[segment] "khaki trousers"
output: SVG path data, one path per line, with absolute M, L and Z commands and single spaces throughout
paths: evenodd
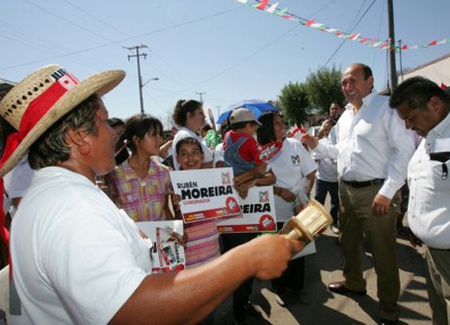
M 382 185 L 373 185 L 361 188 L 354 188 L 341 181 L 339 185 L 340 203 L 340 216 L 341 246 L 344 265 L 343 270 L 346 286 L 353 290 L 362 291 L 366 289 L 366 281 L 363 276 L 363 241 L 365 240 L 371 246 L 374 265 L 377 276 L 377 295 L 379 299 L 380 316 L 385 319 L 392 320 L 399 319 L 400 311 L 398 304 L 400 289 L 400 283 L 396 244 L 396 222 L 401 200 L 399 193 L 395 195 L 388 213 L 382 216 L 372 214 L 372 203 Z
M 429 302 L 432 310 L 433 325 L 446 325 L 450 324 L 450 250 L 441 250 L 430 248 L 428 248 L 426 253 L 427 269 L 426 277 L 427 279 L 427 290 L 429 298 Z

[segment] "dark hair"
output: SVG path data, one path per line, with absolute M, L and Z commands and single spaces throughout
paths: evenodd
M 162 138 L 163 130 L 163 126 L 160 120 L 153 116 L 146 114 L 136 114 L 125 121 L 125 129 L 124 138 L 128 140 L 127 146 L 131 151 L 135 152 L 136 146 L 132 139 L 136 136 L 139 139 L 143 139 L 148 132 L 152 131 L 152 135 L 160 135 Z
M 203 131 L 207 131 L 212 130 L 211 124 L 210 126 L 207 122 L 202 128 Z
M 174 110 L 172 116 L 173 120 L 177 125 L 181 126 L 185 126 L 186 124 L 187 118 L 187 114 L 189 113 L 193 113 L 198 109 L 202 107 L 202 103 L 195 100 L 178 100 L 174 108 Z
M 220 127 L 219 133 L 223 136 L 229 129 L 230 131 L 230 127 L 228 123 L 224 122 L 223 122 Z
M 125 122 L 121 119 L 116 117 L 112 117 L 114 118 L 109 118 L 107 121 L 108 125 L 113 128 L 117 126 L 125 126 Z
M 234 131 L 242 129 L 248 124 L 256 124 L 255 122 L 251 121 L 246 121 L 242 122 L 238 122 L 230 125 L 230 129 Z
M 66 162 L 70 157 L 70 148 L 66 142 L 66 135 L 68 130 L 72 130 L 85 129 L 88 134 L 97 135 L 98 129 L 95 124 L 97 119 L 97 112 L 100 107 L 100 98 L 94 94 L 78 105 L 49 128 L 30 148 L 28 158 L 31 168 L 38 169 L 49 166 L 54 166 L 59 162 Z
M 416 76 L 406 80 L 397 87 L 391 95 L 389 103 L 392 108 L 396 108 L 405 103 L 409 106 L 410 109 L 426 109 L 427 104 L 431 97 L 436 96 L 446 103 L 450 103 L 450 96 L 434 82 L 426 78 L 420 76 Z
M 365 64 L 361 63 L 356 63 L 352 65 L 360 66 L 362 68 L 365 80 L 367 80 L 370 76 L 374 76 L 373 75 L 371 68 Z
M 203 153 L 203 149 L 201 143 L 196 139 L 192 137 L 188 137 L 178 140 L 178 141 L 176 145 L 176 154 L 178 155 L 182 145 L 188 144 L 197 145 L 201 153 Z
M 258 128 L 256 132 L 258 144 L 265 145 L 276 140 L 274 128 L 274 124 L 275 116 L 280 116 L 282 115 L 278 112 L 274 111 L 267 111 L 260 115 L 260 116 L 258 120 L 262 125 Z

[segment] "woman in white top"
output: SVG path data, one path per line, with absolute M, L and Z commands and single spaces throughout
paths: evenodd
M 270 144 L 275 144 L 279 152 L 271 153 L 269 162 L 272 170 L 276 177 L 276 182 L 274 186 L 276 217 L 277 215 L 277 229 L 281 229 L 285 222 L 302 209 L 302 205 L 306 203 L 304 199 L 308 196 L 315 181 L 315 173 L 317 166 L 301 143 L 293 138 L 286 138 L 286 126 L 282 116 L 279 112 L 270 111 L 264 113 L 259 117 L 259 121 L 262 125 L 257 129 L 257 137 L 258 141 L 261 146 L 266 146 Z M 276 300 L 278 304 L 284 307 L 286 306 L 288 289 L 292 293 L 297 295 L 297 299 L 302 303 L 306 304 L 307 300 L 302 293 L 304 277 L 304 257 L 300 257 L 289 262 L 288 267 L 280 278 L 272 280 L 272 285 L 277 295 Z
M 202 145 L 204 157 L 202 168 L 208 168 L 212 167 L 213 156 L 211 151 L 203 142 L 201 137 L 196 132 L 205 125 L 205 116 L 202 103 L 194 100 L 179 100 L 176 104 L 173 112 L 172 117 L 178 128 L 177 132 L 172 143 L 173 158 L 175 170 L 179 170 L 181 165 L 177 162 L 176 151 L 176 145 L 179 140 L 188 137 L 192 137 L 198 140 Z

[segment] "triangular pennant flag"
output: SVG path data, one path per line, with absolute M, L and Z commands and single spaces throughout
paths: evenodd
M 307 21 L 305 25 L 305 26 L 309 27 L 313 24 L 314 24 L 315 21 L 313 20 L 309 20 L 311 21 Z
M 444 39 L 440 41 L 435 40 L 425 45 L 424 44 L 412 46 L 405 45 L 401 46 L 395 46 L 387 42 L 375 39 L 371 39 L 367 37 L 360 37 L 360 33 L 354 34 L 343 32 L 334 28 L 330 28 L 323 24 L 315 23 L 314 19 L 310 20 L 307 20 L 288 13 L 287 8 L 278 11 L 279 1 L 271 5 L 268 0 L 254 0 L 257 2 L 249 5 L 247 0 L 237 0 L 248 7 L 256 8 L 274 14 L 283 18 L 292 20 L 305 26 L 332 33 L 337 37 L 356 41 L 370 47 L 376 47 L 381 49 L 385 49 L 399 51 L 410 49 L 417 49 L 426 48 L 440 44 L 450 43 L 450 38 Z
M 310 27 L 323 30 L 324 28 L 325 30 L 325 26 L 323 24 L 317 23 L 315 23 L 310 26 Z
M 269 0 L 262 0 L 260 4 L 255 8 L 257 8 L 261 10 L 265 10 L 265 8 L 269 2 Z
M 284 16 L 288 9 L 286 8 L 285 8 L 281 10 L 277 13 L 275 14 L 279 16 Z
M 279 3 L 278 2 L 274 4 L 269 7 L 270 8 L 265 11 L 268 12 L 272 14 L 274 13 Z
M 449 86 L 445 85 L 447 84 L 441 83 L 441 87 L 440 85 L 441 89 L 445 89 Z

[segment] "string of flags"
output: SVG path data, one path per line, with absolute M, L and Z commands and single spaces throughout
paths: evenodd
M 316 29 L 320 31 L 330 33 L 340 38 L 355 41 L 365 45 L 371 47 L 387 50 L 404 51 L 410 49 L 421 49 L 443 44 L 450 43 L 450 37 L 439 41 L 438 40 L 434 40 L 426 44 L 410 46 L 406 44 L 393 46 L 388 41 L 364 37 L 359 33 L 349 33 L 338 30 L 338 29 L 329 27 L 321 23 L 317 23 L 314 19 L 308 20 L 289 13 L 287 8 L 279 9 L 279 2 L 270 5 L 269 0 L 261 0 L 251 4 L 246 0 L 236 0 L 248 7 L 261 10 L 279 17 L 299 23 L 304 26 Z

